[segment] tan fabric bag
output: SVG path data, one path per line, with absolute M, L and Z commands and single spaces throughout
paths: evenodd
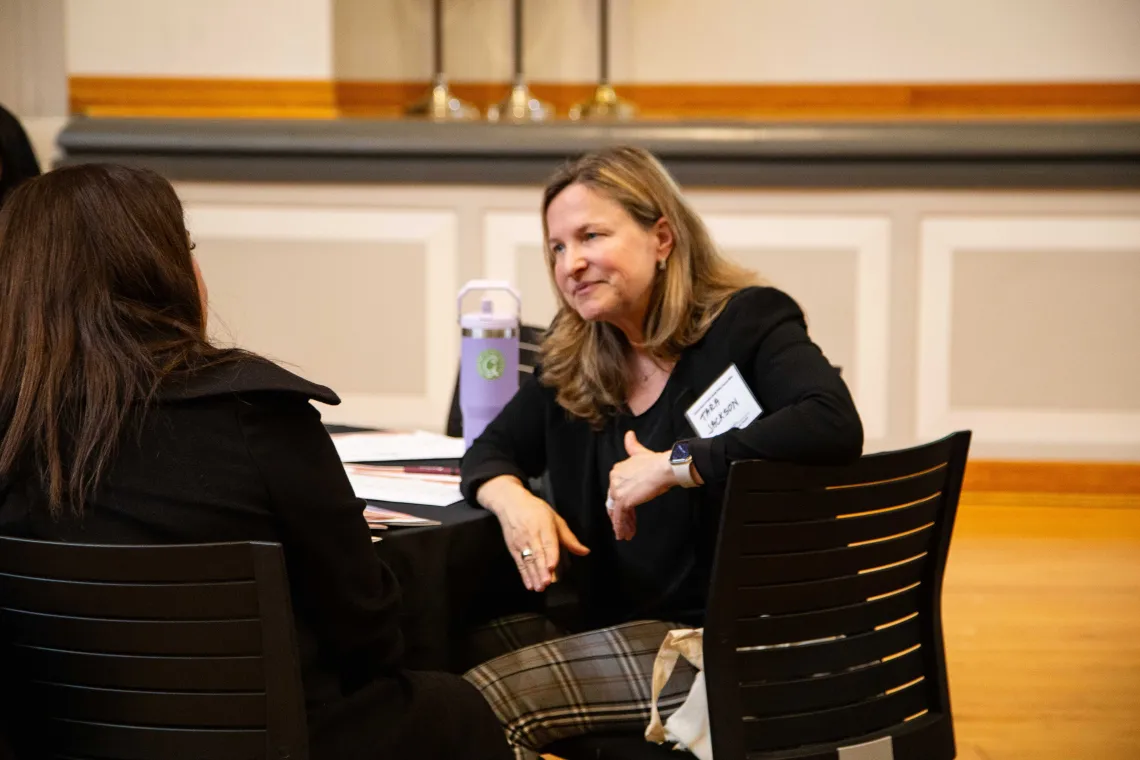
M 654 663 L 652 686 L 652 707 L 651 720 L 645 734 L 647 740 L 660 744 L 666 741 L 677 742 L 677 749 L 686 749 L 701 760 L 713 760 L 707 699 L 703 667 L 703 629 L 676 629 L 668 633 L 661 646 Z M 699 670 L 686 701 L 663 725 L 658 707 L 659 695 L 672 674 L 679 656 L 683 657 Z

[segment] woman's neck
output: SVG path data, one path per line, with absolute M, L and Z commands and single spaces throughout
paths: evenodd
M 621 320 L 610 323 L 615 327 L 623 334 L 630 347 L 631 352 L 641 352 L 636 347 L 643 345 L 644 341 L 644 335 L 643 320 Z
M 654 405 L 663 392 L 676 362 L 663 362 L 647 352 L 635 350 L 631 347 L 627 356 L 628 386 L 626 396 L 626 404 L 632 414 L 638 417 Z
M 644 350 L 630 347 L 627 357 L 627 364 L 635 380 L 643 381 L 657 374 L 670 374 L 675 365 L 674 361 L 664 361 Z
M 628 313 L 618 318 L 608 320 L 612 325 L 622 332 L 631 347 L 635 347 L 643 345 L 645 341 L 645 327 L 649 304 L 649 294 L 647 293 L 628 309 Z

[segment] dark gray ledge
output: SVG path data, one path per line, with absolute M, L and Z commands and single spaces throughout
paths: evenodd
M 1140 121 L 839 123 L 643 123 L 600 125 L 559 122 L 541 125 L 445 124 L 390 120 L 295 120 L 99 119 L 75 118 L 59 137 L 65 164 L 101 160 L 126 162 L 152 167 L 174 179 L 195 180 L 476 184 L 507 185 L 541 183 L 565 158 L 609 144 L 637 144 L 656 152 L 685 185 L 732 187 L 921 187 L 1140 188 Z

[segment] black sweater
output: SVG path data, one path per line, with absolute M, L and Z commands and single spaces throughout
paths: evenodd
M 510 473 L 524 481 L 548 471 L 554 507 L 592 552 L 585 558 L 572 557 L 570 576 L 582 599 L 586 626 L 603 626 L 637 618 L 655 618 L 702 625 L 720 511 L 730 464 L 743 459 L 767 459 L 813 464 L 835 464 L 853 460 L 862 453 L 863 433 L 858 414 L 844 381 L 807 334 L 803 313 L 791 298 L 775 288 L 748 288 L 736 294 L 703 339 L 682 354 L 659 400 L 647 414 L 665 418 L 643 427 L 645 420 L 617 414 L 597 433 L 582 419 L 572 418 L 557 404 L 554 389 L 543 386 L 539 369 L 477 440 L 463 460 L 463 493 L 473 505 L 479 488 L 492 477 Z M 692 439 L 693 460 L 706 485 L 688 490 L 676 488 L 638 508 L 638 532 L 631 542 L 616 542 L 603 504 L 608 483 L 602 471 L 613 457 L 614 438 L 630 427 L 652 431 L 643 444 L 654 450 L 667 450 L 677 439 Z M 751 425 L 699 440 L 685 417 L 686 410 L 733 363 L 738 368 L 764 411 Z

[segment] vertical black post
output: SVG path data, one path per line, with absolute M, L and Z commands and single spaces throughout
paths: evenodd
M 479 117 L 479 111 L 472 105 L 454 96 L 447 84 L 444 65 L 443 21 L 444 5 L 443 0 L 433 0 L 430 7 L 433 14 L 431 21 L 431 54 L 432 76 L 429 92 L 405 108 L 405 113 L 410 117 L 427 118 L 435 121 L 454 120 L 472 120 Z
M 522 0 L 513 0 L 512 9 L 513 24 L 512 47 L 514 76 L 510 92 L 502 103 L 491 106 L 488 110 L 487 116 L 490 121 L 502 121 L 515 123 L 543 121 L 554 115 L 553 106 L 540 100 L 531 93 L 524 76 L 523 25 L 524 21 Z
M 609 0 L 599 0 L 599 85 L 610 85 L 609 58 L 610 53 L 609 32 Z
M 610 42 L 611 20 L 609 0 L 596 0 L 598 15 L 598 82 L 592 96 L 584 102 L 572 106 L 569 113 L 571 120 L 590 119 L 604 119 L 627 120 L 633 118 L 636 112 L 636 107 L 615 92 L 611 83 L 611 46 Z
M 433 35 L 433 80 L 441 76 L 443 69 L 443 41 L 442 0 L 434 0 Z
M 523 23 L 522 0 L 513 0 L 513 15 L 514 19 L 513 40 L 514 70 L 515 82 L 521 81 L 523 77 L 523 49 L 522 45 L 523 31 Z

